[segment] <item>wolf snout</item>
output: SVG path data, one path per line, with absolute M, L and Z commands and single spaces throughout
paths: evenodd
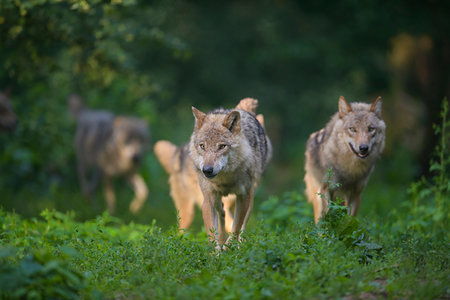
M 213 166 L 207 165 L 202 168 L 203 175 L 204 174 L 207 178 L 211 178 L 215 176 L 214 171 L 214 170 Z
M 363 155 L 368 153 L 369 149 L 369 146 L 365 144 L 363 144 L 359 146 L 359 150 L 362 155 L 363 153 Z
M 135 165 L 136 164 L 140 163 L 142 157 L 141 154 L 136 153 L 136 155 L 135 153 L 132 157 L 132 161 Z

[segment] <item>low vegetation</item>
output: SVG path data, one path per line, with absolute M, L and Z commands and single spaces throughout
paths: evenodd
M 154 223 L 150 225 L 127 224 L 105 213 L 94 220 L 81 223 L 74 220 L 74 215 L 44 210 L 39 218 L 24 219 L 13 213 L 0 211 L 0 282 L 1 298 L 34 299 L 101 299 L 105 298 L 126 299 L 155 298 L 205 299 L 314 298 L 392 298 L 443 299 L 449 297 L 449 245 L 448 224 L 449 210 L 447 205 L 450 179 L 448 175 L 449 155 L 446 149 L 449 124 L 445 105 L 443 115 L 444 126 L 435 129 L 442 135 L 442 144 L 437 147 L 438 159 L 431 164 L 435 175 L 430 182 L 425 179 L 411 185 L 410 198 L 401 211 L 394 211 L 387 216 L 361 220 L 346 215 L 346 208 L 336 203 L 330 203 L 328 214 L 317 227 L 313 225 L 311 210 L 301 193 L 293 192 L 267 199 L 254 217 L 258 221 L 245 235 L 245 243 L 230 245 L 228 250 L 215 255 L 213 244 L 208 244 L 205 232 L 179 234 L 176 226 L 164 232 Z
M 343 207 L 333 204 L 323 223 L 316 228 L 311 220 L 299 221 L 288 217 L 307 206 L 300 195 L 290 193 L 284 196 L 271 208 L 287 212 L 288 222 L 278 222 L 279 215 L 267 215 L 246 235 L 244 243 L 231 245 L 229 250 L 213 256 L 213 246 L 208 244 L 205 234 L 178 234 L 177 227 L 164 232 L 155 225 L 123 224 L 118 220 L 106 214 L 94 220 L 82 223 L 75 222 L 72 215 L 45 210 L 39 219 L 24 220 L 12 213 L 1 212 L 0 283 L 2 298 L 42 299 L 57 298 L 69 299 L 136 298 L 225 298 L 230 299 L 340 297 L 351 299 L 374 297 L 431 299 L 448 296 L 449 256 L 449 238 L 444 223 L 432 219 L 411 226 L 410 217 L 413 211 L 393 214 L 385 224 L 376 220 L 363 222 L 346 215 Z M 415 209 L 426 210 L 431 203 L 420 203 Z

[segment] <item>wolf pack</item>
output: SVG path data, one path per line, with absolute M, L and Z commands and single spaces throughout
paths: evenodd
M 233 109 L 218 108 L 205 113 L 193 106 L 193 130 L 189 141 L 182 145 L 176 145 L 166 140 L 157 141 L 153 146 L 154 154 L 169 177 L 170 193 L 179 216 L 178 221 L 180 232 L 188 229 L 192 222 L 196 205 L 201 209 L 205 228 L 211 241 L 215 243 L 217 250 L 225 250 L 232 240 L 240 242 L 252 211 L 255 192 L 272 155 L 272 145 L 266 131 L 263 114 L 257 114 L 258 100 L 244 97 Z M 338 110 L 323 128 L 311 134 L 306 143 L 305 160 L 305 194 L 308 201 L 312 203 L 316 225 L 326 215 L 330 201 L 342 201 L 350 215 L 356 216 L 361 200 L 361 195 L 368 182 L 376 161 L 384 150 L 386 125 L 382 117 L 382 102 L 380 96 L 372 103 L 348 102 L 341 96 L 338 100 Z M 67 100 L 69 111 L 76 120 L 77 125 L 74 142 L 77 159 L 77 170 L 82 193 L 89 199 L 101 181 L 108 212 L 114 214 L 116 207 L 116 199 L 112 181 L 117 177 L 126 178 L 133 188 L 134 197 L 129 206 L 131 213 L 137 213 L 142 208 L 149 194 L 147 186 L 138 170 L 150 144 L 148 123 L 136 117 L 117 115 L 109 111 L 91 109 L 85 106 L 83 99 L 78 95 L 70 95 Z M 18 124 L 7 93 L 3 91 L 0 95 L 0 132 L 12 131 Z

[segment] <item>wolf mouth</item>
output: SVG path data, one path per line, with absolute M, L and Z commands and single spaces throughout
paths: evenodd
M 218 175 L 216 174 L 207 175 L 203 173 L 206 178 L 208 179 L 212 179 Z
M 371 153 L 369 152 L 365 153 L 367 154 L 361 154 L 355 150 L 351 143 L 349 143 L 349 145 L 354 154 L 358 156 L 360 158 L 364 159 Z

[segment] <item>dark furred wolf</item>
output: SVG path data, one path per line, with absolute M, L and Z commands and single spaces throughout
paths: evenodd
M 7 90 L 3 92 L 0 92 L 0 132 L 3 131 L 13 131 L 15 128 L 17 124 L 17 119 L 12 108 L 9 97 L 9 91 Z
M 83 193 L 88 197 L 95 190 L 99 179 L 103 177 L 104 190 L 108 212 L 112 214 L 115 212 L 115 195 L 112 183 L 113 178 L 119 176 L 125 176 L 133 186 L 135 196 L 129 207 L 132 213 L 137 213 L 146 200 L 148 193 L 147 187 L 143 179 L 137 172 L 148 145 L 149 137 L 148 127 L 145 121 L 132 117 L 116 116 L 109 111 L 86 109 L 81 98 L 75 94 L 68 98 L 69 109 L 77 120 L 77 129 L 75 139 L 75 147 L 78 160 L 78 174 Z M 94 172 L 92 179 L 88 182 L 87 173 L 91 168 Z
M 314 209 L 314 216 L 316 224 L 327 211 L 328 207 L 328 199 L 335 199 L 339 197 L 345 201 L 349 214 L 356 215 L 361 201 L 361 194 L 368 181 L 376 160 L 380 157 L 385 145 L 385 130 L 386 126 L 381 116 L 382 110 L 381 96 L 377 98 L 372 104 L 360 103 L 355 102 L 350 104 L 341 96 L 338 103 L 339 112 L 334 114 L 324 129 L 314 133 L 308 138 L 305 156 L 305 170 L 306 196 L 313 205 Z M 332 169 L 331 182 L 341 184 L 340 188 L 334 190 L 328 189 L 327 174 L 328 169 Z
M 170 190 L 170 194 L 174 202 L 176 208 L 179 214 L 179 229 L 187 229 L 191 224 L 194 216 L 195 204 L 201 208 L 203 203 L 203 197 L 198 180 L 197 172 L 195 171 L 193 162 L 189 155 L 189 143 L 179 147 L 168 141 L 161 140 L 155 143 L 154 148 L 154 152 L 160 163 L 169 175 Z M 232 208 L 234 207 L 236 198 L 234 193 L 222 198 L 225 215 L 225 227 L 227 232 L 231 232 L 233 217 Z M 240 101 L 236 108 L 247 111 L 255 115 L 258 103 L 256 99 L 246 98 Z M 263 115 L 257 115 L 256 117 L 263 126 Z
M 240 232 L 245 230 L 253 205 L 254 193 L 264 170 L 271 157 L 272 147 L 263 127 L 253 114 L 241 109 L 219 109 L 204 113 L 192 107 L 195 118 L 195 125 L 190 142 L 190 155 L 198 175 L 199 182 L 204 198 L 202 209 L 204 224 L 211 240 L 215 241 L 219 250 L 231 237 L 239 238 Z M 225 214 L 222 203 L 221 198 L 230 194 L 236 194 L 236 201 L 234 219 L 231 231 L 231 235 L 228 239 L 225 230 Z

